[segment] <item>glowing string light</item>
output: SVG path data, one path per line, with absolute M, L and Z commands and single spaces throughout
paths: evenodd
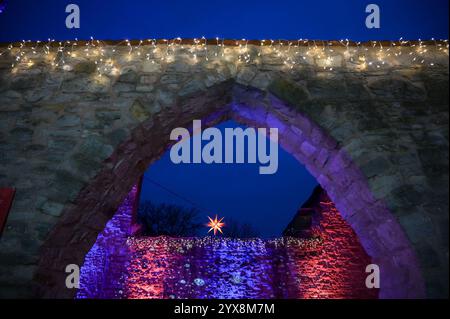
M 117 48 L 124 45 L 128 48 L 128 55 L 125 55 L 127 62 L 142 56 L 153 63 L 158 59 L 162 63 L 172 63 L 176 58 L 176 53 L 179 48 L 183 50 L 187 47 L 194 63 L 198 63 L 199 53 L 205 62 L 209 62 L 211 58 L 220 56 L 231 62 L 234 57 L 236 63 L 255 64 L 260 64 L 260 57 L 264 54 L 278 58 L 286 68 L 291 69 L 308 61 L 320 60 L 322 69 L 326 71 L 333 71 L 337 55 L 341 56 L 352 65 L 356 64 L 356 69 L 363 70 L 378 69 L 387 65 L 396 65 L 399 59 L 404 60 L 406 56 L 413 65 L 433 67 L 440 64 L 439 55 L 448 56 L 449 52 L 448 40 L 437 40 L 433 38 L 429 41 L 422 40 L 410 41 L 401 38 L 397 41 L 390 41 L 386 47 L 381 41 L 371 41 L 367 43 L 353 42 L 347 39 L 338 41 L 321 41 L 302 39 L 295 41 L 270 40 L 250 41 L 246 39 L 225 42 L 217 37 L 213 40 L 209 40 L 204 37 L 200 39 L 194 39 L 193 42 L 185 41 L 178 37 L 171 40 L 162 40 L 150 39 L 144 44 L 143 40 L 136 41 L 124 40 L 114 44 L 106 44 L 91 37 L 90 40 L 81 42 L 76 39 L 72 41 L 58 42 L 49 38 L 47 42 L 24 40 L 18 43 L 8 45 L 3 51 L 0 47 L 0 58 L 11 57 L 11 66 L 14 71 L 27 69 L 41 65 L 41 59 L 50 64 L 54 68 L 66 71 L 74 69 L 69 65 L 77 63 L 83 58 L 94 61 L 98 74 L 111 74 L 111 69 L 115 66 L 110 62 L 115 57 L 124 55 L 124 51 Z M 236 46 L 238 50 L 225 49 L 226 45 Z M 260 48 L 256 50 L 249 50 L 250 44 Z M 43 52 L 45 59 L 40 56 L 39 52 Z M 433 46 L 436 51 L 429 51 Z

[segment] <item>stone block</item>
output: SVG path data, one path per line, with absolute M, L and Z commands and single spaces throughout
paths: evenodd
M 304 155 L 309 158 L 310 157 L 315 153 L 317 149 L 316 148 L 315 146 L 311 145 L 308 141 L 304 141 L 300 147 L 301 150 Z
M 361 165 L 361 170 L 365 176 L 370 178 L 371 177 L 378 175 L 388 174 L 390 170 L 392 167 L 392 163 L 385 158 L 385 156 L 382 156 L 375 158 Z
M 81 117 L 75 114 L 65 114 L 58 118 L 56 124 L 61 127 L 68 127 L 79 126 L 81 122 L 80 118 Z
M 24 127 L 16 127 L 10 131 L 10 136 L 12 137 L 13 141 L 16 141 L 20 143 L 30 143 L 34 132 L 32 129 Z
M 156 93 L 157 101 L 161 103 L 161 105 L 166 106 L 173 106 L 173 105 L 175 102 L 175 95 L 169 90 L 158 90 Z M 189 91 L 193 88 L 192 87 L 188 89 L 190 90 Z
M 64 206 L 63 204 L 51 201 L 46 201 L 42 206 L 40 209 L 44 214 L 47 214 L 52 216 L 57 217 L 61 216 L 64 208 Z
M 78 63 L 74 66 L 73 71 L 77 74 L 83 73 L 86 74 L 92 74 L 96 72 L 97 70 L 97 66 L 94 62 L 90 61 L 84 61 L 79 63 Z
M 309 100 L 310 96 L 306 88 L 302 86 L 286 80 L 282 79 L 275 79 L 269 86 L 267 90 L 279 98 L 285 101 L 293 106 L 297 106 L 303 102 Z
M 130 112 L 133 118 L 138 121 L 141 122 L 142 122 L 149 118 L 150 114 L 149 113 L 138 99 L 132 105 L 130 108 Z
M 116 93 L 128 92 L 132 92 L 136 90 L 136 85 L 131 83 L 127 83 L 117 82 L 113 85 L 113 91 L 118 92 Z
M 416 250 L 418 254 L 418 257 L 423 267 L 429 268 L 438 267 L 440 264 L 439 258 L 439 254 L 430 245 L 426 243 L 421 244 L 417 247 L 416 245 Z M 448 277 L 448 272 L 447 275 Z
M 381 77 L 383 78 L 376 79 L 369 82 L 368 87 L 373 94 L 379 98 L 387 99 L 408 100 L 424 100 L 426 97 L 426 93 L 424 89 L 416 85 L 411 82 L 401 78 Z
M 44 76 L 41 74 L 37 74 L 39 75 L 22 75 L 14 76 L 11 81 L 10 86 L 11 89 L 16 90 L 21 90 L 34 89 L 38 87 L 40 87 L 44 80 Z
M 119 120 L 121 117 L 121 113 L 122 112 L 111 109 L 105 108 L 100 108 L 95 111 L 95 118 L 104 125 L 112 125 L 114 121 Z
M 115 130 L 108 134 L 108 137 L 114 147 L 125 141 L 129 136 L 129 132 L 125 129 L 120 128 Z
M 158 72 L 161 70 L 161 66 L 160 64 L 153 61 L 146 61 L 144 62 L 143 63 L 143 67 L 142 71 L 146 73 L 153 73 Z
M 312 79 L 307 82 L 307 88 L 312 98 L 319 99 L 332 99 L 330 100 L 348 98 L 347 93 L 347 89 L 344 77 L 341 79 L 333 79 L 321 78 L 315 77 L 317 78 Z
M 85 92 L 94 93 L 105 93 L 109 91 L 110 85 L 110 79 L 105 76 L 83 75 L 82 76 L 67 80 L 62 83 L 61 89 L 63 93 L 87 93 Z
M 199 79 L 193 79 L 190 81 L 184 86 L 181 89 L 178 93 L 179 96 L 185 96 L 200 92 L 204 90 L 205 88 L 205 86 L 203 82 Z
M 106 142 L 102 137 L 95 135 L 89 135 L 80 146 L 77 153 L 73 156 L 80 161 L 95 162 L 100 162 L 106 159 L 111 155 L 113 151 L 113 147 Z
M 138 80 L 138 75 L 136 71 L 132 69 L 128 69 L 121 73 L 120 75 L 117 79 L 117 82 L 122 83 L 128 83 L 135 84 Z
M 56 170 L 55 178 L 52 184 L 52 189 L 55 194 L 57 198 L 66 198 L 72 201 L 76 198 L 82 188 L 85 184 L 76 174 L 68 171 L 62 170 Z

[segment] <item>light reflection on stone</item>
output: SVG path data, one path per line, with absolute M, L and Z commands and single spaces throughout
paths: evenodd
M 363 250 L 355 233 L 342 217 L 332 202 L 327 199 L 321 202 L 321 222 L 314 230 L 314 236 L 308 239 L 286 237 L 268 240 L 256 239 L 234 239 L 219 237 L 188 238 L 152 237 L 130 237 L 131 214 L 136 192 L 135 186 L 117 212 L 98 237 L 97 241 L 87 256 L 81 270 L 80 289 L 76 298 L 169 298 L 174 299 L 197 298 L 249 299 L 262 298 L 377 298 L 378 291 L 365 288 L 365 266 L 370 263 L 370 258 Z
M 307 247 L 316 247 L 322 243 L 317 239 L 306 240 L 282 238 L 271 240 L 251 239 L 247 240 L 205 237 L 201 238 L 136 237 L 130 238 L 127 242 L 133 253 L 128 269 L 128 278 L 126 282 L 126 297 L 131 298 L 192 298 L 221 298 L 225 299 L 254 298 L 295 297 L 298 287 L 294 284 L 290 286 L 282 281 L 286 278 L 278 272 L 281 272 L 288 277 L 296 274 L 285 274 L 288 267 L 284 265 L 284 257 L 276 255 L 281 251 L 280 247 L 296 247 L 300 249 Z M 279 292 L 287 289 L 291 291 Z
M 118 209 L 114 216 L 106 225 L 104 229 L 98 236 L 96 242 L 86 256 L 85 261 L 80 270 L 80 288 L 77 294 L 77 298 L 123 298 L 123 292 L 122 288 L 124 283 L 126 267 L 129 260 L 130 255 L 126 240 L 130 233 L 131 220 L 131 215 L 135 201 L 138 186 L 134 186 Z

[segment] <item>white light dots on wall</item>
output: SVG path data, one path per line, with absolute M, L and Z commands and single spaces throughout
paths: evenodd
M 73 70 L 73 65 L 83 60 L 94 60 L 98 74 L 119 74 L 121 70 L 118 66 L 120 61 L 146 60 L 155 63 L 174 63 L 179 56 L 188 56 L 191 64 L 196 64 L 202 62 L 206 63 L 220 59 L 240 65 L 262 64 L 267 56 L 272 60 L 278 59 L 285 68 L 292 69 L 307 64 L 313 64 L 325 71 L 331 71 L 344 66 L 353 66 L 358 70 L 378 69 L 403 63 L 425 67 L 433 67 L 438 63 L 439 59 L 448 58 L 449 50 L 448 40 L 428 40 L 406 41 L 401 38 L 397 41 L 388 41 L 352 42 L 348 39 L 336 41 L 322 41 L 303 39 L 293 41 L 279 40 L 228 40 L 217 38 L 210 40 L 204 37 L 184 40 L 179 37 L 169 40 L 165 39 L 127 40 L 112 42 L 99 41 L 92 37 L 87 41 L 58 41 L 51 39 L 44 41 L 22 41 L 18 43 L 0 46 L 0 59 L 10 59 L 12 71 L 30 69 L 42 62 L 48 63 L 55 69 L 66 71 Z

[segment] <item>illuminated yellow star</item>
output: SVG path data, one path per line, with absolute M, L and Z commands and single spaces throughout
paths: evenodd
M 217 214 L 214 219 L 214 221 L 212 218 L 208 216 L 208 218 L 210 221 L 206 226 L 210 227 L 208 233 L 212 231 L 214 232 L 214 235 L 216 235 L 218 230 L 222 235 L 223 233 L 221 228 L 226 224 L 221 221 L 225 218 L 223 216 L 219 221 Z

